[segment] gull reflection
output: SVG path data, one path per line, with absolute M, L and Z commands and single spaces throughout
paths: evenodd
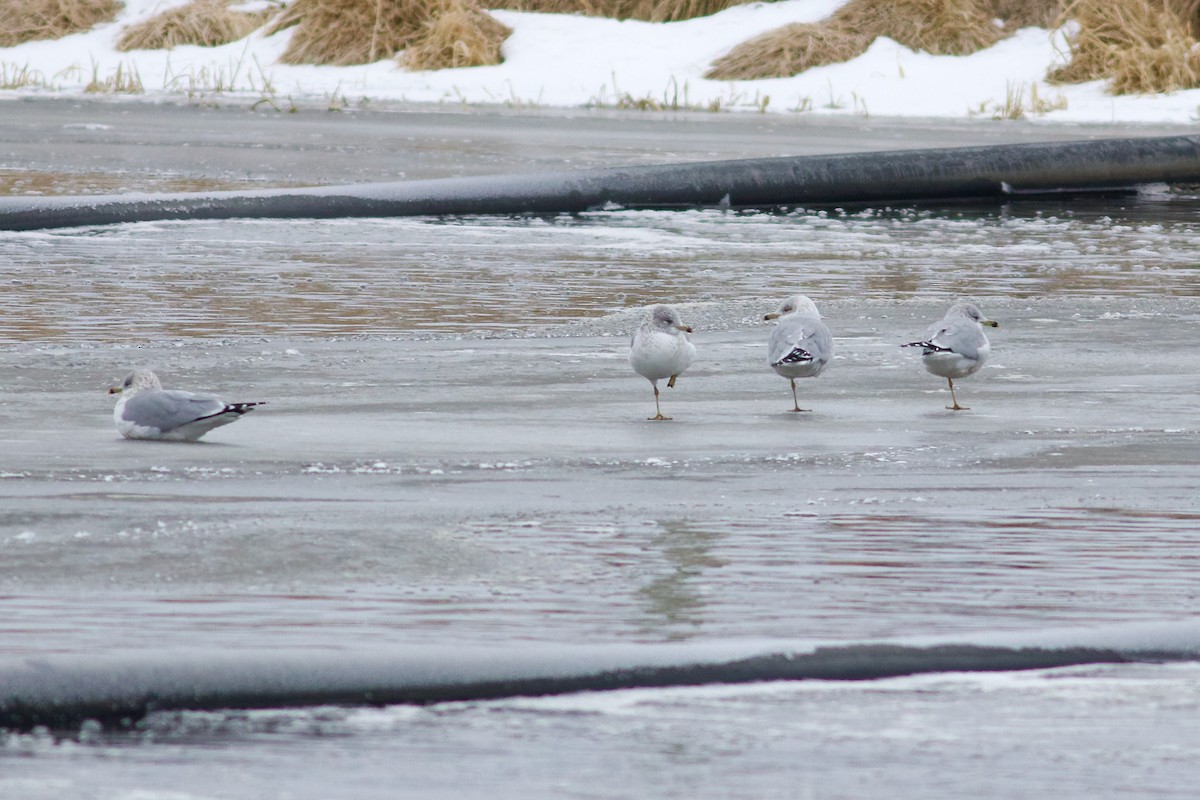
M 724 566 L 726 562 L 712 555 L 711 550 L 727 535 L 694 525 L 685 520 L 658 521 L 661 531 L 650 543 L 650 548 L 659 551 L 667 563 L 667 571 L 638 590 L 638 594 L 644 605 L 643 629 L 665 634 L 670 639 L 686 638 L 696 633 L 705 620 L 706 594 L 703 579 L 706 572 Z

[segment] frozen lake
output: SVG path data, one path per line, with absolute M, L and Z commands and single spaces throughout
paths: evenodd
M 0 235 L 0 657 L 168 654 L 173 650 L 363 653 L 377 647 L 817 640 L 843 642 L 1137 625 L 1195 619 L 1200 538 L 1198 387 L 1200 199 L 1185 191 L 1150 190 L 1140 196 L 1055 203 L 752 213 L 611 211 L 574 217 L 169 223 Z M 209 798 L 988 797 L 1191 797 L 1200 753 L 1200 665 L 1107 665 L 1020 673 L 643 690 L 435 706 L 159 714 L 135 733 L 0 734 L 0 797 L 166 800 Z M 25 103 L 0 126 L 0 185 L 12 191 L 226 188 L 551 168 L 615 158 L 656 161 L 1104 135 L 1110 131 L 991 125 L 933 129 L 839 121 L 829 126 L 701 115 L 690 120 L 454 114 L 269 117 L 245 112 Z M 269 405 L 193 446 L 125 441 L 114 431 L 107 388 L 138 364 L 154 367 L 166 384 Z M 968 412 L 947 412 L 948 392 L 901 343 L 914 340 L 960 295 L 1000 322 L 988 367 L 957 385 Z M 818 380 L 799 382 L 805 414 L 791 414 L 789 386 L 766 366 L 767 313 L 796 291 L 814 297 L 834 334 L 838 358 Z M 696 329 L 697 362 L 663 398 L 673 423 L 654 423 L 651 388 L 627 366 L 627 343 L 640 306 L 665 299 Z

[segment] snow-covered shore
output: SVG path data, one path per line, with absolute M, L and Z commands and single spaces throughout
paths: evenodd
M 514 31 L 503 47 L 504 63 L 496 66 L 409 73 L 390 59 L 362 66 L 291 66 L 278 63 L 292 29 L 265 38 L 260 31 L 238 42 L 213 48 L 187 46 L 168 51 L 119 52 L 113 46 L 124 28 L 187 0 L 128 0 L 116 22 L 55 41 L 35 41 L 0 51 L 0 97 L 83 95 L 90 83 L 107 87 L 101 93 L 124 97 L 135 78 L 143 99 L 230 97 L 269 100 L 278 106 L 324 98 L 333 103 L 392 102 L 550 107 L 618 106 L 759 111 L 788 114 L 930 117 L 957 119 L 1002 117 L 1019 105 L 1027 118 L 1063 123 L 1194 123 L 1200 120 L 1200 90 L 1154 95 L 1112 97 L 1101 82 L 1052 86 L 1045 81 L 1046 71 L 1066 58 L 1064 34 L 1031 27 L 971 56 L 932 56 L 880 38 L 861 57 L 787 78 L 731 82 L 706 80 L 702 76 L 713 60 L 752 36 L 791 22 L 812 22 L 826 17 L 845 0 L 793 0 L 737 6 L 710 17 L 672 23 L 651 23 L 576 16 L 500 11 L 492 12 Z

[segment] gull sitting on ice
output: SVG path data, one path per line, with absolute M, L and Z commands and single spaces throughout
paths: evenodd
M 998 322 L 984 318 L 977 306 L 968 302 L 956 302 L 946 313 L 942 320 L 930 327 L 924 340 L 900 345 L 904 347 L 922 347 L 922 362 L 929 373 L 947 378 L 953 405 L 946 407 L 951 410 L 970 410 L 959 405 L 955 396 L 953 379 L 966 377 L 975 373 L 985 364 L 990 352 L 990 344 L 981 326 L 998 327 Z
M 695 355 L 695 347 L 688 339 L 686 334 L 692 332 L 692 327 L 683 324 L 677 312 L 670 306 L 659 304 L 650 307 L 644 320 L 634 332 L 631 340 L 630 363 L 633 369 L 652 383 L 656 406 L 656 416 L 651 420 L 668 420 L 672 418 L 662 416 L 659 401 L 658 380 L 666 378 L 668 387 L 674 387 L 677 378 L 691 363 Z
M 176 441 L 195 441 L 212 429 L 235 421 L 263 402 L 225 403 L 213 395 L 199 394 L 178 390 L 164 390 L 157 376 L 149 369 L 136 369 L 125 378 L 122 384 L 111 388 L 108 393 L 121 395 L 115 406 L 113 416 L 118 430 L 125 438 Z
M 805 295 L 796 295 L 785 300 L 777 311 L 765 315 L 764 320 L 780 319 L 771 336 L 769 344 L 769 365 L 780 375 L 789 379 L 793 395 L 794 412 L 805 411 L 798 406 L 795 379 L 818 376 L 833 357 L 832 337 L 813 301 Z

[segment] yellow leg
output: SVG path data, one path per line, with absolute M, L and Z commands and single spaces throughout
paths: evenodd
M 958 404 L 954 390 L 952 379 L 948 378 L 949 388 L 951 392 L 953 405 L 946 408 L 950 410 L 969 410 L 969 407 L 963 407 Z
M 678 374 L 670 376 L 667 385 L 668 388 L 674 388 Z
M 793 412 L 800 412 L 807 411 L 807 409 L 803 409 L 798 406 L 797 392 L 796 388 L 795 379 L 789 379 L 793 395 L 794 405 Z
M 671 418 L 662 415 L 659 403 L 659 397 L 660 393 L 656 384 L 653 386 L 656 406 L 656 416 L 648 419 L 657 421 L 660 420 L 670 420 Z

